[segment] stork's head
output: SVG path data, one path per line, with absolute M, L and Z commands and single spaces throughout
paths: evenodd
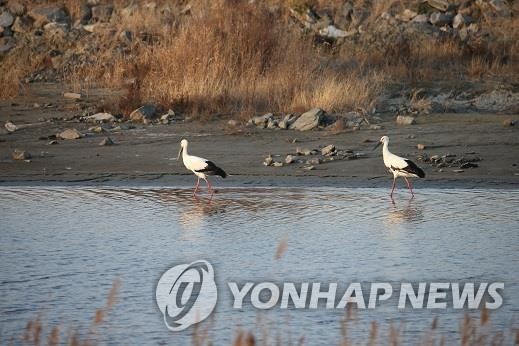
M 177 156 L 177 160 L 179 160 L 180 156 L 185 148 L 187 147 L 188 143 L 189 142 L 185 139 L 182 139 L 180 143 L 180 148 Z
M 379 147 L 382 144 L 388 144 L 389 142 L 389 138 L 388 136 L 385 136 L 381 137 L 379 141 L 376 145 L 372 150 L 372 151 Z

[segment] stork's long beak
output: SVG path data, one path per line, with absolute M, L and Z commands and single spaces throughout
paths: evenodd
M 379 147 L 379 146 L 383 143 L 379 141 L 373 148 L 372 151 L 373 151 Z
M 181 147 L 180 147 L 177 157 L 177 161 L 178 161 L 182 152 L 183 148 Z

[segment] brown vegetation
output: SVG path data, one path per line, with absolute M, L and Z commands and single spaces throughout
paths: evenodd
M 116 110 L 126 115 L 135 106 L 148 101 L 208 118 L 224 114 L 247 116 L 261 112 L 296 112 L 318 107 L 334 112 L 350 111 L 360 107 L 371 109 L 378 97 L 392 88 L 404 86 L 414 88 L 423 83 L 487 79 L 513 81 L 519 73 L 519 25 L 516 18 L 476 18 L 480 27 L 478 36 L 465 43 L 451 34 L 433 36 L 396 33 L 382 23 L 380 16 L 386 11 L 397 13 L 408 7 L 417 10 L 416 1 L 379 1 L 357 0 L 352 3 L 366 14 L 362 25 L 374 42 L 364 39 L 341 41 L 318 40 L 313 33 L 301 29 L 291 16 L 289 9 L 322 8 L 333 16 L 341 11 L 344 1 L 279 1 L 255 2 L 235 0 L 198 1 L 189 2 L 188 15 L 163 18 L 139 5 L 139 15 L 122 17 L 112 29 L 94 34 L 104 43 L 85 64 L 77 64 L 57 72 L 77 90 L 95 86 L 127 90 L 127 95 L 119 102 L 112 102 Z M 44 53 L 32 57 L 29 49 L 20 48 L 18 54 L 11 54 L 3 60 L 0 69 L 0 84 L 7 87 L 1 89 L 0 97 L 12 96 L 18 93 L 25 76 L 49 62 Z M 80 0 L 47 1 L 65 4 L 73 20 L 79 16 Z M 123 47 L 117 38 L 126 29 L 135 38 Z M 123 1 L 115 1 L 116 7 L 122 8 L 128 4 Z

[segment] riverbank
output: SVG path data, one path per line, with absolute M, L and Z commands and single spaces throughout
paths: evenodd
M 439 186 L 494 187 L 519 185 L 519 139 L 517 126 L 504 126 L 508 119 L 517 120 L 515 116 L 492 114 L 434 114 L 418 116 L 414 125 L 402 126 L 396 124 L 394 114 L 379 114 L 375 126 L 362 126 L 359 130 L 328 128 L 305 131 L 262 129 L 241 124 L 230 124 L 227 118 L 205 123 L 189 119 L 173 120 L 167 124 L 118 123 L 108 124 L 96 124 L 77 120 L 77 108 L 99 103 L 103 94 L 94 92 L 80 102 L 64 98 L 60 85 L 41 85 L 25 96 L 0 103 L 2 129 L 0 133 L 0 183 L 4 185 L 81 183 L 96 184 L 191 185 L 193 178 L 176 158 L 180 140 L 186 137 L 190 142 L 190 153 L 210 159 L 226 170 L 230 176 L 224 180 L 218 179 L 216 186 L 366 186 L 384 186 L 391 183 L 383 165 L 380 151 L 370 151 L 382 135 L 390 136 L 390 150 L 414 161 L 426 171 L 426 179 L 417 182 L 417 186 Z M 68 128 L 76 128 L 82 137 L 72 140 L 61 139 L 55 135 Z M 12 153 L 16 150 L 23 151 L 31 157 L 15 161 Z M 264 161 L 270 155 L 281 167 L 264 166 Z M 7 119 L 16 125 L 17 129 L 10 133 L 3 127 Z M 321 149 L 331 144 L 335 147 L 334 153 L 322 156 Z M 107 136 L 115 145 L 99 145 Z M 292 155 L 292 162 L 287 165 L 287 155 Z

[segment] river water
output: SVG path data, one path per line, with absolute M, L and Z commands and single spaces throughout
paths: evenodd
M 109 187 L 1 187 L 0 197 L 0 343 L 20 340 L 28 321 L 40 315 L 44 335 L 54 326 L 59 326 L 63 338 L 73 329 L 104 344 L 192 344 L 193 327 L 174 333 L 167 329 L 155 300 L 155 289 L 160 276 L 174 265 L 205 260 L 213 265 L 219 298 L 214 313 L 195 330 L 217 345 L 230 344 L 240 329 L 252 330 L 257 338 L 269 344 L 279 341 L 296 344 L 303 337 L 305 344 L 338 344 L 341 339 L 341 322 L 345 317 L 344 309 L 280 309 L 278 305 L 268 310 L 258 310 L 249 303 L 238 309 L 233 308 L 232 297 L 227 284 L 253 282 L 336 283 L 345 289 L 350 282 L 391 282 L 397 286 L 402 282 L 504 282 L 503 305 L 490 313 L 492 330 L 510 330 L 519 312 L 519 190 L 419 189 L 412 201 L 405 190 L 398 191 L 393 204 L 384 188 L 224 188 L 210 201 L 203 195 L 196 201 L 187 188 Z M 347 326 L 349 339 L 366 342 L 372 321 L 376 321 L 381 336 L 388 332 L 389 325 L 398 326 L 401 340 L 422 340 L 436 316 L 442 335 L 449 340 L 457 340 L 464 310 L 397 309 L 398 302 L 388 300 L 375 308 L 354 310 Z M 89 333 L 96 308 L 103 307 L 113 282 L 120 282 L 118 301 L 94 334 Z M 468 311 L 478 317 L 479 311 Z

